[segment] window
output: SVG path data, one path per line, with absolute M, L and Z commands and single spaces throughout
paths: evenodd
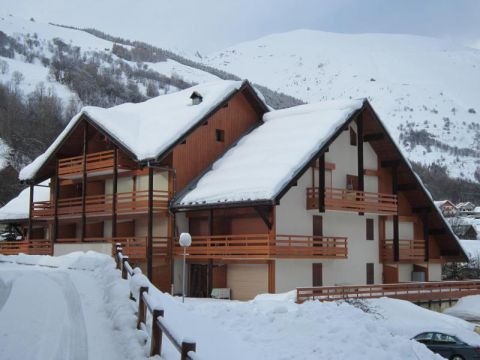
M 218 129 L 216 129 L 216 141 L 219 142 L 224 142 L 225 137 L 225 133 L 224 130 Z
M 428 332 L 429 333 L 424 333 L 420 334 L 413 338 L 417 341 L 421 343 L 428 344 L 430 344 L 433 338 L 434 333 Z
M 374 264 L 372 263 L 367 263 L 366 266 L 366 283 L 369 284 L 374 284 Z
M 453 344 L 457 343 L 457 339 L 452 336 L 446 334 L 440 333 L 435 333 L 433 337 L 433 341 L 438 344 Z
M 181 143 L 182 145 L 185 144 L 186 144 L 186 140 L 183 140 Z
M 366 222 L 366 240 L 374 240 L 374 219 L 368 219 L 367 217 Z
M 355 131 L 351 126 L 350 129 L 350 145 L 355 146 L 357 146 L 357 135 Z

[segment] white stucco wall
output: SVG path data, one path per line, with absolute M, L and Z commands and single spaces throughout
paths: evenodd
M 441 281 L 442 279 L 442 265 L 438 263 L 430 263 L 428 266 L 429 277 L 429 281 Z
M 411 282 L 412 280 L 412 278 L 413 264 L 399 264 L 398 266 L 399 282 Z
M 284 195 L 276 209 L 276 234 L 313 235 L 313 215 L 323 215 L 323 236 L 339 236 L 348 238 L 348 259 L 317 259 L 299 260 L 281 259 L 276 261 L 275 272 L 276 292 L 284 292 L 300 286 L 312 286 L 312 263 L 322 263 L 323 273 L 323 282 L 324 286 L 339 284 L 366 284 L 366 263 L 374 263 L 374 283 L 382 282 L 382 266 L 379 260 L 378 216 L 374 214 L 367 214 L 360 216 L 354 212 L 344 212 L 328 211 L 320 214 L 317 210 L 306 210 L 306 188 L 311 187 L 312 171 L 308 170 L 290 190 Z M 357 146 L 350 146 L 350 138 L 349 131 L 343 131 L 330 147 L 326 155 L 326 161 L 335 163 L 336 169 L 332 171 L 332 187 L 346 188 L 346 174 L 357 175 Z M 370 145 L 365 142 L 364 147 L 364 168 L 377 170 L 377 157 Z M 365 176 L 365 190 L 378 192 L 378 181 L 376 177 Z M 374 219 L 374 241 L 366 240 L 366 218 Z

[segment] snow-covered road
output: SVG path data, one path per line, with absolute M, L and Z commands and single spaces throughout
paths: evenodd
M 124 349 L 121 339 L 114 328 L 111 309 L 107 307 L 105 284 L 95 271 L 71 269 L 65 267 L 55 268 L 16 264 L 0 263 L 0 359 L 5 360 L 27 359 L 32 360 L 111 360 L 119 360 L 132 358 Z M 128 308 L 129 302 L 127 292 L 123 298 Z M 131 334 L 135 339 L 134 329 Z M 144 358 L 143 353 L 138 356 Z

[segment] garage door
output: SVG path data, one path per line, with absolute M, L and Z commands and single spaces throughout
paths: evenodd
M 227 269 L 227 285 L 231 290 L 232 299 L 241 300 L 250 300 L 259 294 L 268 292 L 268 264 L 228 264 Z

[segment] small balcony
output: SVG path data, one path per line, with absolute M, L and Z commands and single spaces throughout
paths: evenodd
M 117 193 L 117 198 L 116 211 L 117 215 L 144 213 L 148 212 L 148 190 L 131 192 Z M 85 212 L 86 216 L 111 216 L 113 209 L 113 194 L 105 194 L 101 195 L 93 195 L 85 197 Z M 78 216 L 82 214 L 82 197 L 59 199 L 57 213 L 59 217 Z M 53 201 L 33 202 L 32 214 L 33 218 L 53 218 L 55 211 L 55 205 Z M 157 213 L 160 212 L 166 212 L 168 208 L 169 195 L 168 191 L 153 190 L 153 211 Z
M 86 159 L 86 170 L 87 174 L 103 175 L 112 173 L 114 166 L 114 150 L 109 150 L 105 151 L 87 154 Z M 79 178 L 83 172 L 83 156 L 76 156 L 62 159 L 59 159 L 58 166 L 58 175 L 62 178 Z M 118 157 L 118 171 L 125 171 L 133 168 L 134 166 L 133 162 L 120 155 Z
M 321 237 L 311 236 L 289 235 L 249 234 L 247 235 L 226 235 L 204 236 L 194 236 L 192 239 L 192 244 L 188 249 L 188 258 L 193 259 L 236 259 L 238 260 L 257 259 L 294 258 L 305 259 L 317 258 L 346 259 L 348 255 L 347 244 L 347 238 L 343 237 Z M 175 241 L 175 255 L 180 257 L 183 253 L 183 249 Z
M 339 189 L 335 188 L 325 188 L 325 209 L 330 210 L 370 213 L 385 215 L 396 215 L 398 212 L 398 202 L 397 195 L 358 191 L 356 190 Z M 319 199 L 319 187 L 308 187 L 306 193 L 307 209 L 318 209 Z
M 423 262 L 425 257 L 425 240 L 411 240 L 399 239 L 399 262 L 412 263 Z M 392 239 L 383 240 L 383 244 L 381 244 L 381 258 L 383 262 L 394 262 L 394 248 Z

